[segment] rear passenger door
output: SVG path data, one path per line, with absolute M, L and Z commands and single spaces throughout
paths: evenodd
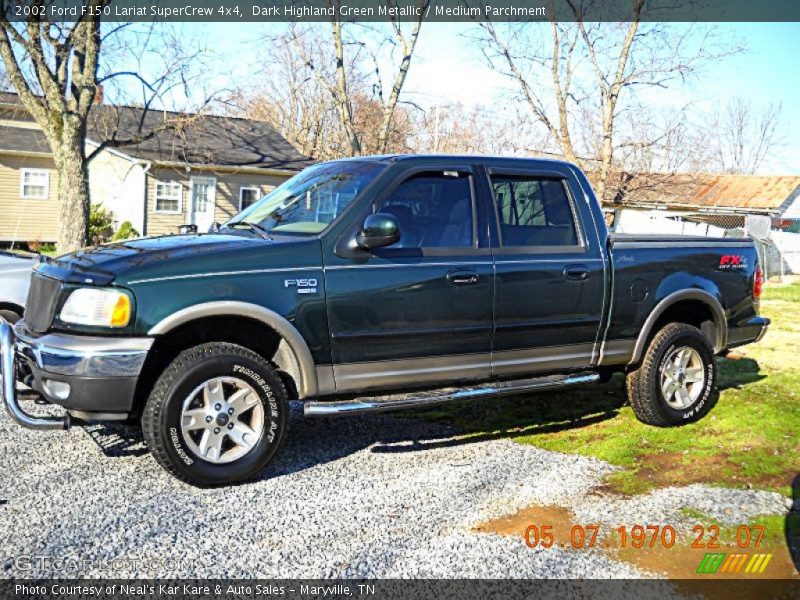
M 580 191 L 570 189 L 569 180 L 555 173 L 492 170 L 486 172 L 495 220 L 493 251 L 495 266 L 495 329 L 492 358 L 493 374 L 502 376 L 586 367 L 591 363 L 593 350 L 601 319 L 604 288 L 604 263 L 597 243 L 587 237 L 591 217 L 582 215 L 574 195 Z

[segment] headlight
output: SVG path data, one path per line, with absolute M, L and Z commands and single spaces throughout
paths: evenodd
M 125 327 L 130 322 L 131 312 L 131 300 L 127 294 L 113 290 L 104 289 L 80 288 L 70 294 L 61 311 L 59 317 L 62 322 L 82 325 L 106 327 Z

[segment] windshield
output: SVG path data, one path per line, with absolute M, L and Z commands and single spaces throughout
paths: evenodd
M 230 227 L 238 223 L 254 224 L 260 230 L 267 232 L 297 234 L 316 234 L 321 232 L 345 210 L 386 165 L 380 163 L 347 161 L 321 164 L 308 168 L 284 183 L 224 225 Z

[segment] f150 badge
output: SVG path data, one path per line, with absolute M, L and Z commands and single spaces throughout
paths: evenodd
M 284 280 L 284 288 L 296 288 L 298 294 L 309 294 L 316 293 L 318 283 L 316 278 L 310 278 L 306 279 L 288 279 Z
M 747 266 L 747 257 L 742 255 L 721 255 L 718 268 L 721 270 L 732 270 L 745 269 Z

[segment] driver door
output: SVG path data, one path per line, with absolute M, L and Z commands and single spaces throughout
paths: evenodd
M 478 247 L 478 213 L 471 169 L 432 169 L 428 167 L 407 174 L 370 205 L 370 211 L 391 214 L 399 224 L 400 240 L 391 246 L 374 250 L 367 255 L 349 259 L 335 256 L 325 270 L 328 313 L 335 383 L 338 391 L 379 387 L 389 388 L 411 382 L 422 385 L 440 381 L 481 379 L 491 375 L 492 311 L 492 288 L 493 268 L 490 252 Z

